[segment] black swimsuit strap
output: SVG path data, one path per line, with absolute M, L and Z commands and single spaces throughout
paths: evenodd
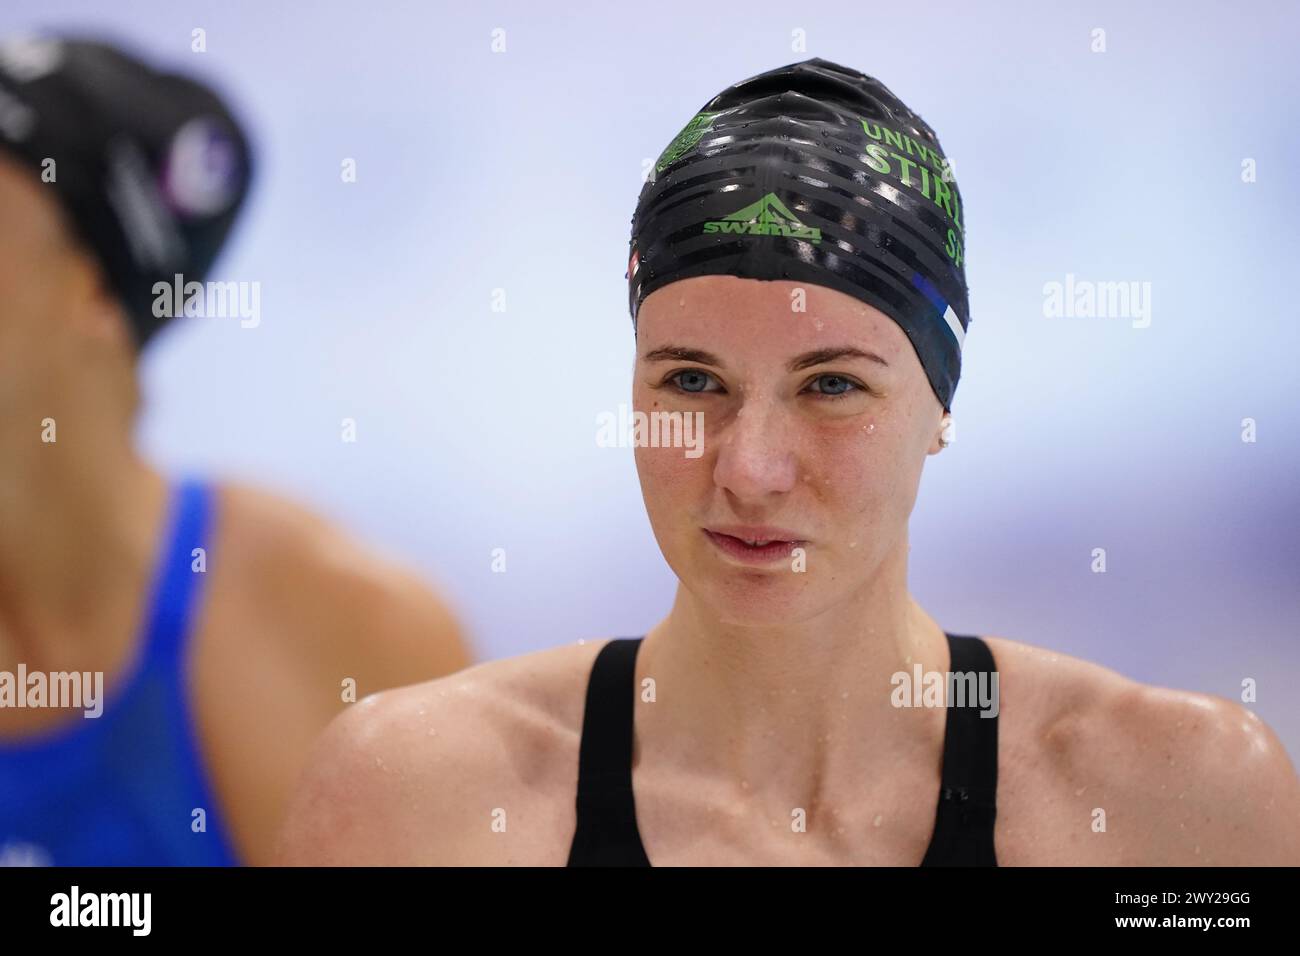
M 568 866 L 650 866 L 637 829 L 632 784 L 634 709 L 636 699 L 635 664 L 641 638 L 619 638 L 608 641 L 595 658 L 589 680 L 581 735 L 577 805 L 577 826 L 570 854 Z
M 989 716 L 977 706 L 979 701 L 948 700 L 941 786 L 935 830 L 922 866 L 997 866 L 994 844 L 998 749 L 998 711 Z M 992 653 L 986 642 L 977 637 L 948 634 L 951 659 L 949 670 L 960 683 L 962 674 L 986 675 L 987 687 L 996 692 L 998 685 L 993 683 L 996 667 Z
M 568 866 L 650 866 L 637 827 L 632 781 L 634 710 L 636 700 L 635 663 L 642 638 L 619 638 L 608 641 L 595 658 L 588 685 L 580 745 L 576 827 Z M 934 833 L 921 866 L 997 865 L 994 847 L 997 775 L 997 716 L 983 717 L 981 708 L 949 699 L 946 721 L 941 789 Z M 948 635 L 952 674 L 996 674 L 992 650 L 979 637 Z

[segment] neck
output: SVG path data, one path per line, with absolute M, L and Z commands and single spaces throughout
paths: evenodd
M 785 795 L 808 790 L 808 781 L 817 781 L 816 790 L 852 788 L 895 760 L 935 757 L 942 751 L 943 711 L 925 712 L 893 706 L 891 677 L 901 671 L 911 675 L 917 662 L 926 671 L 947 669 L 948 659 L 944 631 L 913 601 L 906 587 L 906 540 L 851 599 L 806 620 L 766 627 L 726 622 L 681 585 L 670 614 L 645 637 L 638 664 L 638 674 L 655 679 L 660 706 L 643 711 L 656 739 L 671 741 L 672 759 L 688 772 L 730 779 L 754 795 L 769 787 Z
M 62 389 L 27 389 L 0 420 L 0 657 L 43 669 L 79 668 L 119 656 L 130 644 L 151 572 L 166 499 L 166 485 L 131 449 L 129 419 L 109 401 L 79 394 L 65 382 Z M 42 420 L 55 420 L 55 442 L 42 441 Z

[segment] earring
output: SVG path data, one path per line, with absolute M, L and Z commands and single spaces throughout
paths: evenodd
M 950 416 L 946 416 L 942 421 L 943 428 L 939 437 L 939 444 L 941 449 L 949 447 L 955 438 L 955 428 L 953 420 Z

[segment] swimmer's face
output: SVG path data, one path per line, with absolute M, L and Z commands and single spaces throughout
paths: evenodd
M 671 412 L 703 424 L 702 455 L 688 447 L 636 447 L 636 462 L 650 521 L 666 560 L 687 588 L 728 622 L 763 624 L 800 621 L 829 610 L 859 593 L 885 560 L 906 561 L 906 530 L 926 455 L 938 452 L 943 410 L 908 339 L 896 322 L 857 299 L 831 289 L 788 280 L 769 281 L 709 275 L 679 281 L 654 291 L 639 308 L 633 404 L 638 413 Z M 802 542 L 802 573 L 797 551 L 757 565 L 728 554 L 707 531 L 737 526 L 766 526 L 784 530 Z

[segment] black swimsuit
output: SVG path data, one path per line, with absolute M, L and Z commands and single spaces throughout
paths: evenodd
M 651 866 L 638 832 L 632 785 L 632 758 L 636 657 L 642 638 L 622 638 L 609 641 L 595 658 L 588 687 L 580 747 L 576 829 L 570 852 L 568 866 Z M 921 866 L 996 866 L 994 835 L 997 764 L 997 718 L 981 717 L 979 708 L 954 706 L 947 713 L 941 785 L 935 829 Z M 991 650 L 980 637 L 947 634 L 951 657 L 950 672 L 994 672 L 995 666 Z

